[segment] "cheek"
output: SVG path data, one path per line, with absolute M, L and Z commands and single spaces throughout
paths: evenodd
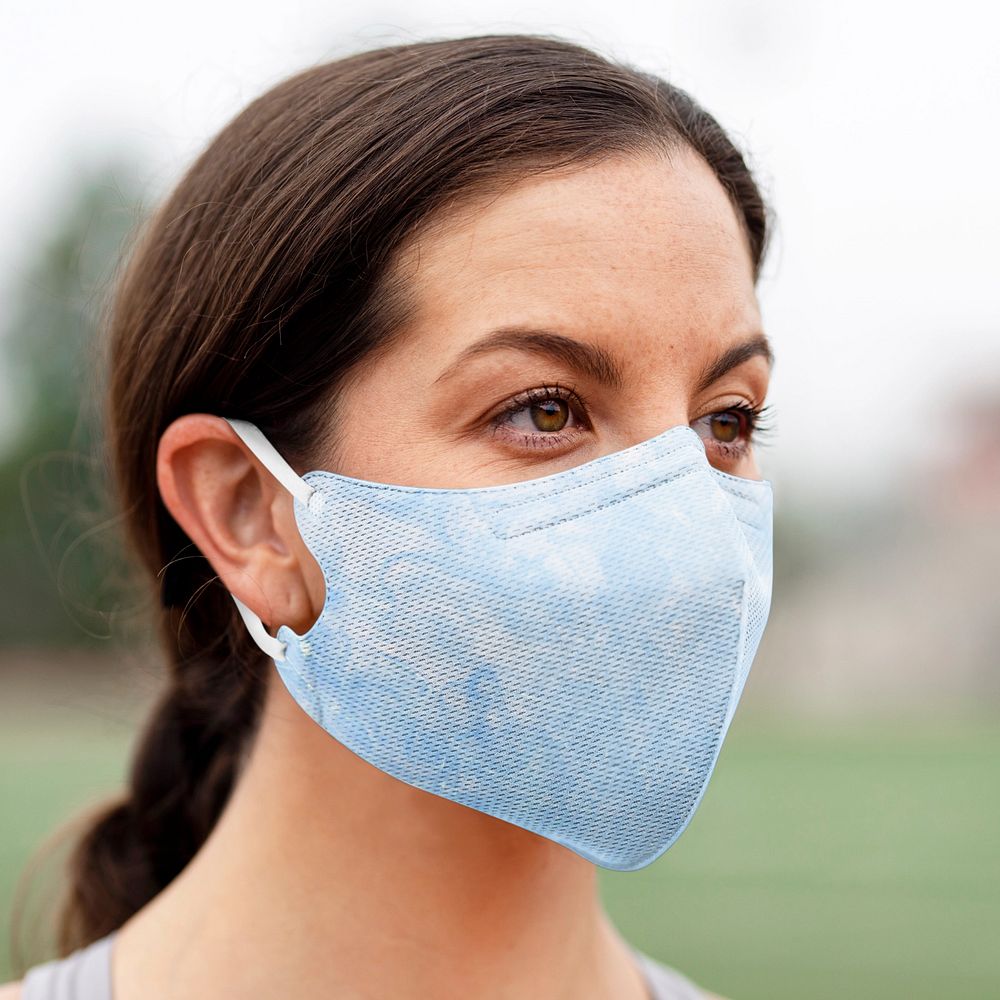
M 761 480 L 763 477 L 760 471 L 755 453 L 751 450 L 748 456 L 741 460 L 735 473 L 742 477 L 757 480 Z

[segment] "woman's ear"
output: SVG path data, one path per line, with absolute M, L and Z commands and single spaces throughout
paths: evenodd
M 301 538 L 295 521 L 292 497 L 262 465 L 224 418 L 205 414 L 187 414 L 170 423 L 158 445 L 156 471 L 159 490 L 169 512 L 217 572 L 224 586 L 274 629 L 283 624 L 303 633 L 314 623 L 324 600 L 323 575 Z

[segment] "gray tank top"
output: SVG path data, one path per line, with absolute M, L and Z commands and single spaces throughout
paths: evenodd
M 113 1000 L 111 982 L 111 948 L 115 937 L 113 933 L 62 959 L 57 959 L 34 967 L 27 972 L 22 985 L 22 1000 Z M 650 992 L 650 1000 L 704 1000 L 706 994 L 691 981 L 672 968 L 663 965 L 634 947 L 632 951 L 645 978 Z

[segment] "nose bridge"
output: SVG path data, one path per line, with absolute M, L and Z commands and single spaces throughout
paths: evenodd
M 610 430 L 605 446 L 605 452 L 613 452 L 634 446 L 680 426 L 689 426 L 690 414 L 690 394 L 687 384 L 688 374 L 679 366 L 664 374 L 651 372 L 631 378 L 616 400 L 613 418 L 604 424 Z M 665 362 L 655 362 L 656 367 L 661 368 Z
M 634 421 L 630 421 L 627 433 L 627 439 L 621 447 L 629 447 L 641 443 L 666 432 L 681 427 L 689 427 L 686 405 L 674 402 L 666 407 L 660 407 L 655 413 L 643 413 Z

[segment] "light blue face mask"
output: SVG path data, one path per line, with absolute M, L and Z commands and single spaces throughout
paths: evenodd
M 701 801 L 738 701 L 768 616 L 771 595 L 772 495 L 769 482 L 737 478 L 711 467 L 698 433 L 682 424 L 632 446 L 560 472 L 508 485 L 454 489 L 383 484 L 318 470 L 298 477 L 253 424 L 232 419 L 234 431 L 293 496 L 296 522 L 326 581 L 325 604 L 316 622 L 302 635 L 282 625 L 274 638 L 238 599 L 237 605 L 256 641 L 271 657 L 293 698 L 320 726 L 360 757 L 399 780 L 543 835 L 607 869 L 634 870 L 650 864 L 678 839 Z

